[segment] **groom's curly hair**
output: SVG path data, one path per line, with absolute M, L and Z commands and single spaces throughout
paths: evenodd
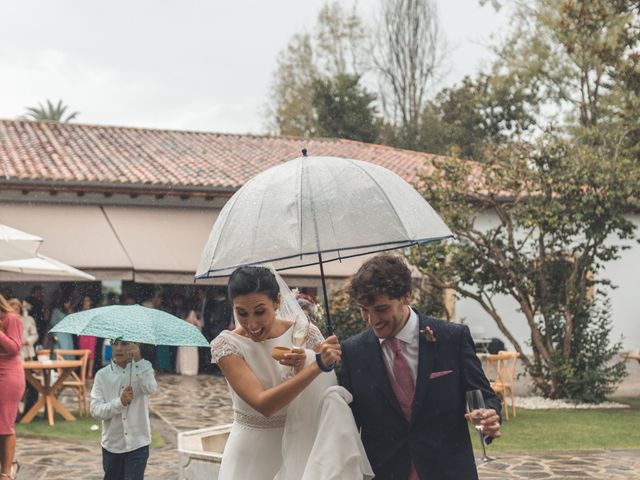
M 382 254 L 374 257 L 363 264 L 352 278 L 350 284 L 350 290 L 351 298 L 359 303 L 368 304 L 374 303 L 376 298 L 381 295 L 386 295 L 393 299 L 398 299 L 407 293 L 411 292 L 412 283 L 411 272 L 403 258 L 397 255 L 387 254 Z

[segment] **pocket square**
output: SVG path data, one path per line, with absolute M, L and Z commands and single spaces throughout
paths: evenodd
M 432 372 L 430 375 L 429 379 L 435 379 L 440 377 L 445 376 L 452 373 L 454 371 L 452 370 L 446 370 L 444 371 L 440 371 Z

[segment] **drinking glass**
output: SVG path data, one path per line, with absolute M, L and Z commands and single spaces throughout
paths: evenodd
M 296 348 L 304 348 L 309 338 L 310 324 L 308 319 L 305 315 L 304 318 L 296 318 L 296 319 L 292 328 L 292 345 Z M 285 379 L 293 377 L 295 375 L 296 371 L 295 367 L 285 367 L 282 378 Z
M 310 323 L 308 318 L 305 315 L 304 318 L 297 318 L 293 327 L 292 334 L 292 342 L 295 347 L 300 348 L 304 348 L 307 342 L 309 337 Z
M 480 409 L 484 409 L 485 405 L 481 390 L 477 389 L 466 392 L 466 403 L 467 411 L 470 415 L 470 418 L 475 428 L 478 433 L 482 450 L 482 455 L 479 460 L 482 462 L 487 462 L 493 460 L 493 459 L 487 456 L 485 443 L 483 433 L 483 428 L 480 423 L 481 417 L 478 411 Z

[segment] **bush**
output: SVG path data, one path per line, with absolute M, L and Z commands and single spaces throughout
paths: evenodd
M 546 384 L 555 388 L 547 390 L 538 387 L 538 391 L 547 397 L 571 399 L 577 402 L 596 403 L 604 401 L 606 396 L 611 393 L 627 374 L 624 360 L 614 361 L 622 346 L 620 342 L 611 345 L 609 339 L 611 330 L 610 303 L 606 298 L 603 300 L 591 302 L 583 311 L 575 316 L 575 325 L 570 355 L 566 359 L 561 353 L 561 348 L 554 349 L 553 369 L 548 368 L 540 361 L 534 363 L 531 368 L 533 374 L 538 373 L 544 377 Z M 564 337 L 563 322 L 559 314 L 554 322 L 555 328 L 549 333 L 555 344 L 562 345 Z

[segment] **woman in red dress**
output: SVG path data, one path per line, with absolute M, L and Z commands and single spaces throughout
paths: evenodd
M 19 404 L 25 389 L 25 378 L 20 353 L 23 335 L 23 328 L 22 323 L 4 297 L 0 294 L 0 383 L 1 387 L 0 392 L 0 480 L 7 478 L 12 478 L 12 470 L 16 447 L 16 437 L 14 427 L 16 417 L 18 412 Z
M 97 342 L 97 338 L 94 336 L 79 336 L 78 343 L 79 348 L 89 350 L 87 376 L 90 380 L 92 378 L 94 367 L 94 361 Z M 93 300 L 91 296 L 85 295 L 83 298 L 83 300 L 80 311 L 84 311 L 93 308 Z

